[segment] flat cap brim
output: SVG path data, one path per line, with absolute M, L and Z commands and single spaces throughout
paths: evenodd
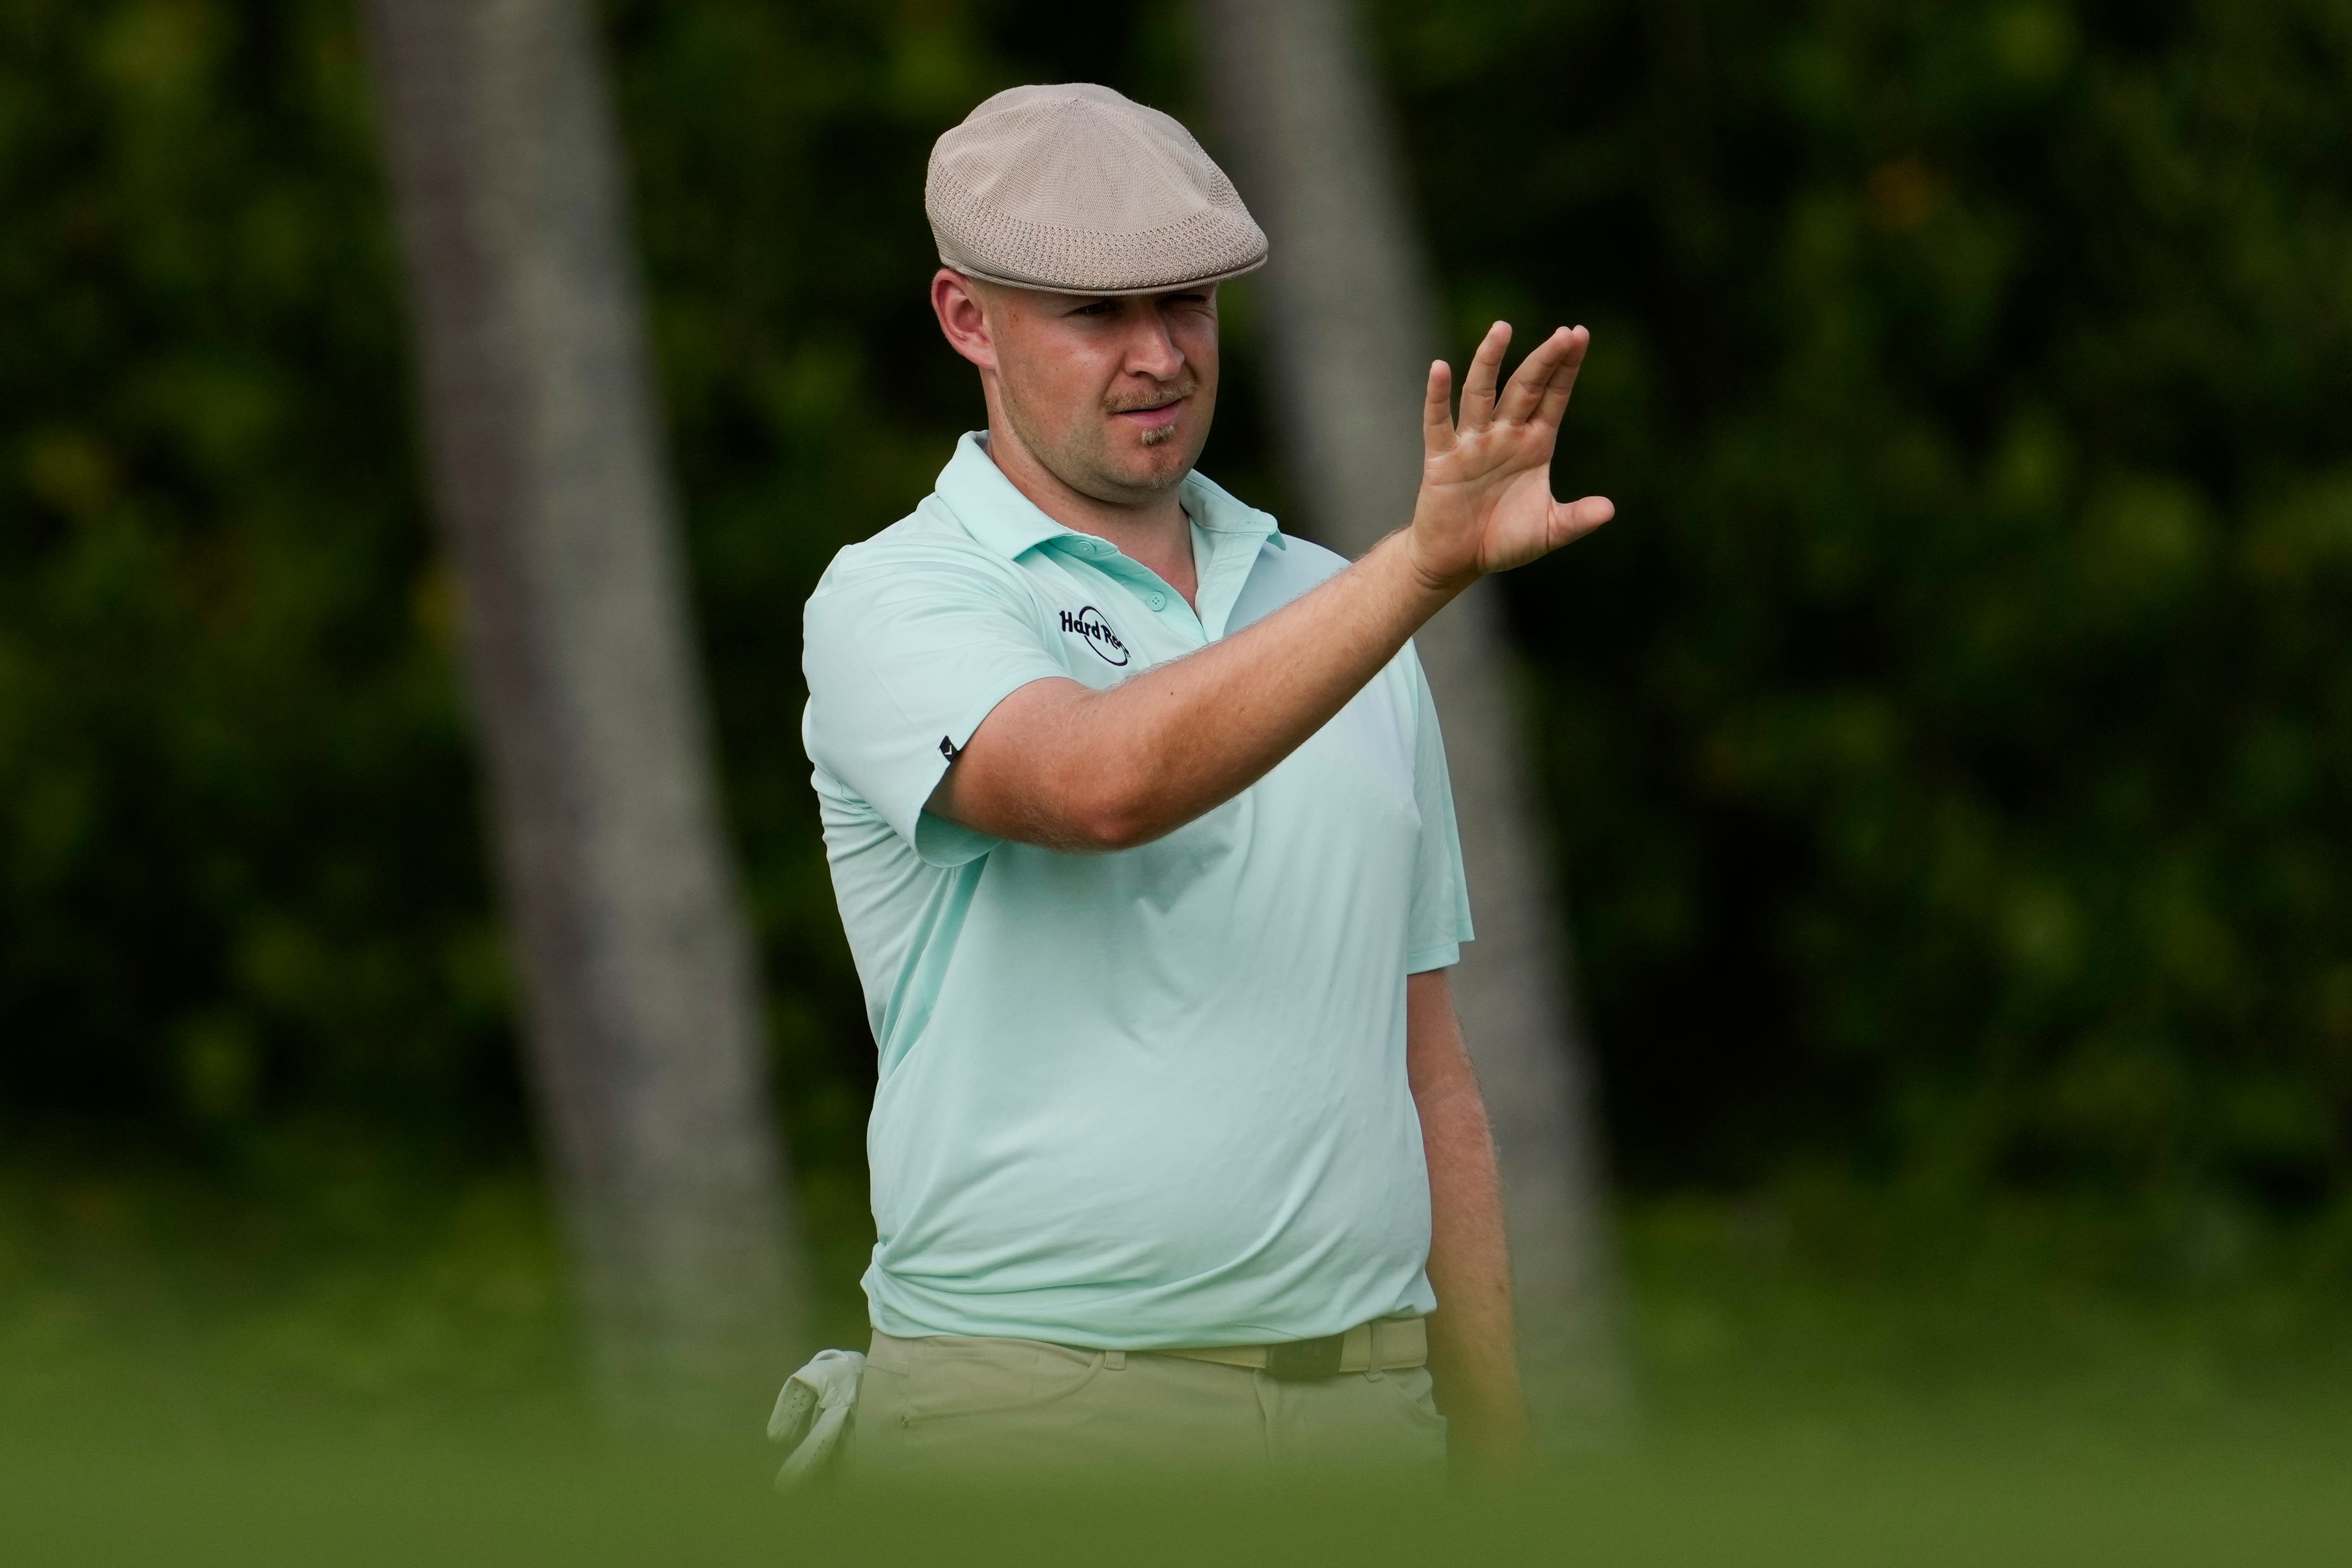
M 1009 277 L 992 273 L 971 262 L 958 259 L 942 247 L 940 257 L 942 264 L 971 277 L 1010 287 L 1093 296 L 1143 296 L 1211 285 L 1254 271 L 1265 265 L 1265 256 L 1225 271 L 1202 277 L 1115 287 Z

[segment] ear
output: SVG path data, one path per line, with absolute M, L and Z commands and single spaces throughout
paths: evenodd
M 947 340 L 959 355 L 984 370 L 997 369 L 997 355 L 977 281 L 951 268 L 942 267 L 931 280 L 930 296 L 935 316 Z

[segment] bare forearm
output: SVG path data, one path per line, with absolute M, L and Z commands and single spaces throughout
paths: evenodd
M 1427 1269 L 1438 1305 L 1430 1322 L 1431 1362 L 1440 1404 L 1454 1425 L 1456 1451 L 1489 1473 L 1515 1469 L 1527 1450 L 1527 1421 L 1517 1368 L 1508 1256 L 1500 1183 L 1489 1124 L 1444 971 L 1433 971 L 1408 980 L 1408 1068 L 1421 1123 L 1431 1190 L 1432 1241 Z
M 1432 1188 L 1432 1244 L 1427 1270 L 1440 1307 L 1430 1323 L 1432 1364 L 1443 1407 L 1463 1428 L 1470 1446 L 1517 1445 L 1524 1419 L 1517 1368 L 1507 1249 L 1493 1144 L 1483 1103 L 1474 1086 L 1420 1106 Z
M 1013 694 L 992 718 L 950 770 L 932 803 L 935 810 L 985 832 L 1067 850 L 1116 849 L 1150 841 L 1214 809 L 1249 787 L 1322 727 L 1394 656 L 1417 629 L 1459 590 L 1423 581 L 1398 534 L 1333 579 L 1241 633 L 1098 692 L 1055 682 Z M 1034 787 L 1039 778 L 1064 781 L 1051 791 Z

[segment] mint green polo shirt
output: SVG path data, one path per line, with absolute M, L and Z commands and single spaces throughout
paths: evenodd
M 877 1240 L 865 1281 L 875 1327 L 897 1336 L 1002 1335 L 1113 1349 L 1270 1342 L 1326 1335 L 1381 1315 L 1428 1312 L 1429 1186 L 1405 1060 L 1405 977 L 1454 964 L 1472 932 L 1444 749 L 1426 681 L 1410 646 L 1297 752 L 1234 800 L 1153 842 L 1119 852 L 1080 856 L 987 837 L 924 810 L 950 758 L 999 701 L 1027 683 L 1058 676 L 1100 689 L 1243 629 L 1346 566 L 1195 474 L 1182 483 L 1199 574 L 1198 609 L 1111 543 L 1055 524 L 1003 478 L 978 434 L 966 437 L 915 513 L 836 557 L 805 609 L 805 735 L 835 887 L 879 1051 L 868 1144 Z

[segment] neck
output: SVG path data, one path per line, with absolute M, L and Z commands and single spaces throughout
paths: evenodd
M 988 454 L 1013 486 L 1049 517 L 1066 528 L 1103 538 L 1160 576 L 1189 601 L 1193 601 L 1198 583 L 1188 514 L 1182 509 L 1175 486 L 1135 503 L 1106 501 L 1072 487 L 1037 458 L 993 409 L 989 426 Z

